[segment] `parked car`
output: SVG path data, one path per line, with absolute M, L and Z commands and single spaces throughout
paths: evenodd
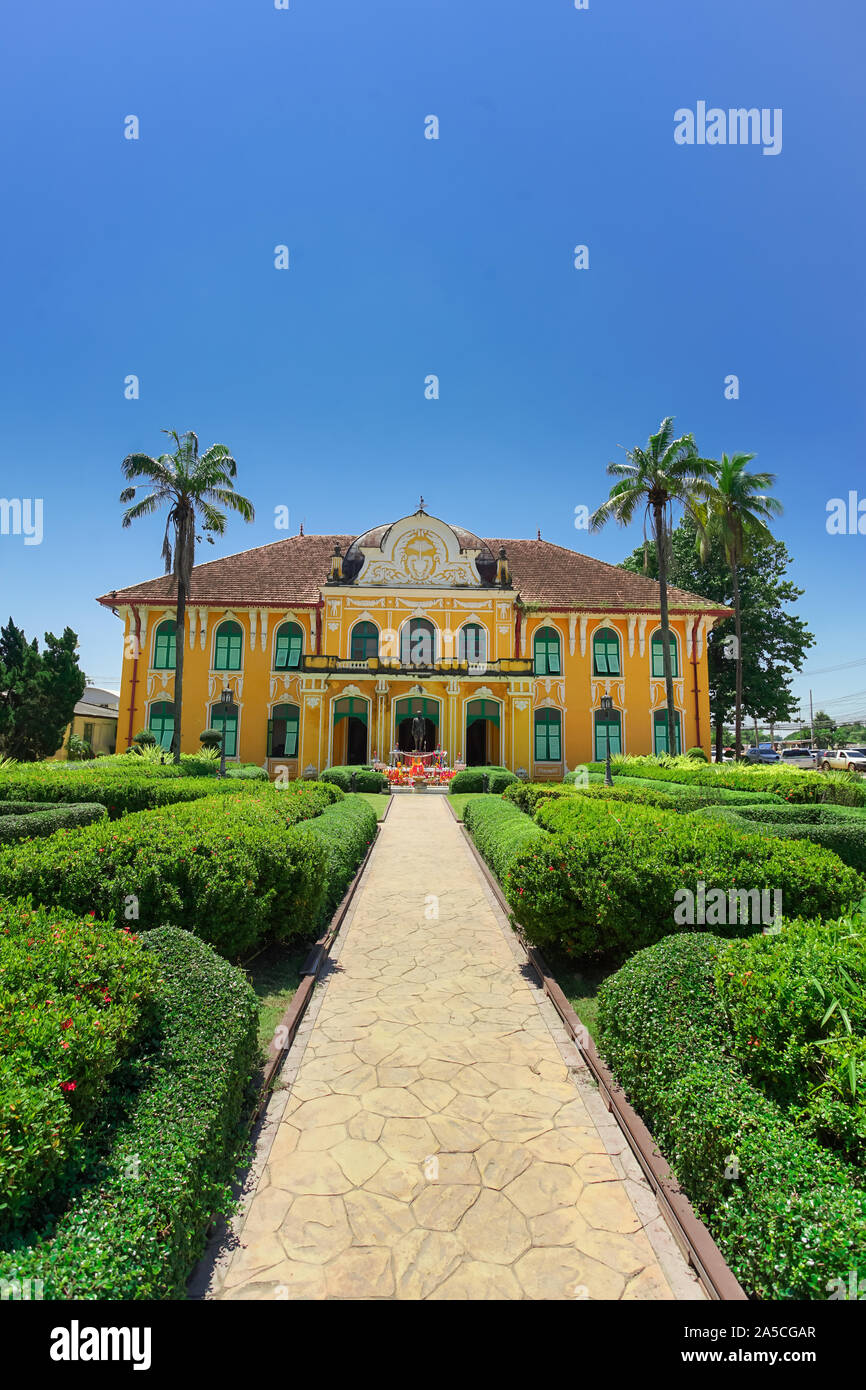
M 781 755 L 773 749 L 772 744 L 767 743 L 763 743 L 746 749 L 744 755 L 747 761 L 753 763 L 769 764 L 781 762 Z
M 856 771 L 862 773 L 866 772 L 866 748 L 859 747 L 827 750 L 823 753 L 821 764 L 822 770 L 843 770 Z
M 714 749 L 712 755 L 712 759 L 715 763 L 719 761 L 726 762 L 730 762 L 734 760 L 735 756 L 734 750 L 731 748 L 726 748 L 722 750 L 721 760 L 718 758 Z
M 805 769 L 814 769 L 816 765 L 816 760 L 811 748 L 786 748 L 781 751 L 780 756 L 782 765 Z

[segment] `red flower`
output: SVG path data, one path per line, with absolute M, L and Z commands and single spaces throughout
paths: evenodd
M 71 1092 L 75 1090 L 77 1084 L 74 1080 L 70 1082 L 61 1083 L 61 1089 L 65 1092 Z
M 73 1021 L 71 1017 L 65 1020 L 61 1025 L 61 1029 L 65 1030 L 66 1029 L 73 1025 Z

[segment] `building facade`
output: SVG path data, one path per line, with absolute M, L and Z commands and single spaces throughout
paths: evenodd
M 486 539 L 420 511 L 357 536 L 298 536 L 194 567 L 185 623 L 182 752 L 197 751 L 202 728 L 222 728 L 228 757 L 288 770 L 290 776 L 310 775 L 332 765 L 388 762 L 395 750 L 413 749 L 412 720 L 424 718 L 426 750 L 442 749 L 449 764 L 501 764 L 535 779 L 560 779 L 567 770 L 611 752 L 651 753 L 668 750 L 657 582 L 538 539 Z M 173 579 L 164 576 L 100 597 L 124 623 L 124 655 L 117 743 L 120 752 L 145 727 L 170 748 L 175 730 L 174 686 L 177 644 Z M 706 645 L 708 632 L 727 612 L 696 595 L 671 588 L 669 599 L 678 741 L 680 748 L 711 746 Z

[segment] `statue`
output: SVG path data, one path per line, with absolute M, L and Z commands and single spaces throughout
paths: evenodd
M 419 713 L 413 718 L 412 725 L 412 732 L 415 752 L 419 753 L 424 751 L 424 745 L 426 741 L 426 719 Z

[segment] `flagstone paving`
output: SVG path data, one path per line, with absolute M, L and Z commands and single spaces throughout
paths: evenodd
M 238 1243 L 219 1263 L 210 1296 L 232 1299 L 698 1299 L 704 1296 L 671 1237 L 636 1163 L 551 1006 L 536 985 L 447 805 L 439 797 L 395 796 L 328 970 L 293 1046 L 259 1154 L 258 1181 L 239 1230 Z

